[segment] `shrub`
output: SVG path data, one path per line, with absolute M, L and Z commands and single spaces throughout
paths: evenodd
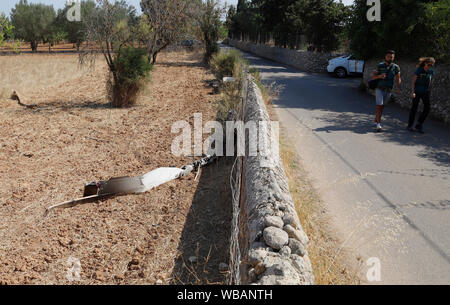
M 232 82 L 222 83 L 221 90 L 222 98 L 218 106 L 218 120 L 225 121 L 230 110 L 236 110 L 239 103 L 245 78 L 245 73 L 248 69 L 248 63 L 243 58 L 240 52 L 236 50 L 231 50 L 227 51 L 224 51 L 214 55 L 211 60 L 210 65 L 213 72 L 221 83 L 224 77 L 234 77 L 236 80 Z
M 112 71 L 110 79 L 108 83 L 108 91 L 113 107 L 123 107 L 133 105 L 136 101 L 139 94 L 149 76 L 153 66 L 148 60 L 146 50 L 139 48 L 127 47 L 120 50 L 114 57 L 113 62 L 114 71 Z
M 219 81 L 222 81 L 224 77 L 233 77 L 238 78 L 242 72 L 242 71 L 248 64 L 242 57 L 241 53 L 236 50 L 229 50 L 225 51 L 215 54 L 212 58 L 210 64 L 212 70 L 215 75 Z
M 3 12 L 0 15 L 0 47 L 2 47 L 5 43 L 6 40 L 11 38 L 12 32 L 14 28 L 13 26 L 9 24 L 9 20 L 8 19 Z
M 204 62 L 209 63 L 213 55 L 218 53 L 220 50 L 219 46 L 217 42 L 220 38 L 220 32 L 222 24 L 221 17 L 222 9 L 218 0 L 206 0 L 201 4 L 202 15 L 199 21 L 199 27 L 202 33 L 203 39 L 206 46 L 205 51 Z
M 277 84 L 276 82 L 267 83 L 263 83 L 262 78 L 260 71 L 254 68 L 251 68 L 249 72 L 252 76 L 254 81 L 260 89 L 263 96 L 263 100 L 268 104 L 270 104 L 278 98 L 283 90 L 284 90 L 284 85 Z

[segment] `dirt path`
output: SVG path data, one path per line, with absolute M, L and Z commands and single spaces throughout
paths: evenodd
M 171 153 L 172 135 L 170 131 L 172 124 L 179 120 L 193 121 L 193 113 L 201 112 L 205 121 L 215 118 L 217 97 L 207 85 L 214 77 L 198 64 L 200 57 L 193 53 L 183 52 L 164 53 L 153 73 L 150 88 L 135 107 L 127 109 L 111 109 L 106 102 L 104 84 L 106 71 L 102 64 L 90 74 L 65 83 L 43 88 L 33 88 L 23 93 L 40 107 L 34 110 L 24 109 L 12 101 L 0 98 L 0 281 L 4 284 L 96 284 L 209 283 L 222 282 L 226 277 L 218 272 L 218 264 L 228 261 L 227 239 L 229 227 L 228 176 L 220 173 L 231 165 L 225 160 L 206 169 L 196 182 L 193 176 L 169 183 L 143 195 L 120 197 L 64 210 L 59 210 L 44 218 L 42 213 L 49 205 L 81 196 L 84 182 L 128 175 L 139 175 L 162 166 L 181 166 L 192 161 L 188 158 L 176 158 Z M 67 280 L 68 261 L 79 261 L 81 266 L 80 281 L 72 282 Z M 181 262 L 195 254 L 199 242 L 197 277 L 192 275 Z M 0 58 L 0 64 L 9 60 L 5 56 Z M 208 264 L 202 268 L 210 249 Z

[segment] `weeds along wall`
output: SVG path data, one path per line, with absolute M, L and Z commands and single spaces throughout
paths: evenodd
M 431 97 L 431 116 L 446 123 L 450 122 L 450 65 L 439 65 L 438 62 L 436 67 L 434 67 L 435 73 L 433 83 L 433 89 Z M 395 62 L 400 66 L 402 79 L 402 93 L 398 96 L 395 89 L 394 90 L 395 97 L 394 101 L 402 107 L 405 108 L 410 108 L 412 103 L 411 94 L 412 81 L 416 68 L 417 62 L 399 60 Z M 374 70 L 376 70 L 377 64 L 383 60 L 381 59 L 377 61 L 373 60 L 366 62 L 366 66 L 364 74 L 363 85 L 364 90 L 368 88 L 367 83 L 371 78 Z M 421 102 L 421 111 L 423 106 Z M 369 92 L 373 93 L 371 89 Z
M 282 285 L 303 285 L 314 284 L 314 278 L 307 248 L 309 240 L 303 229 L 296 212 L 293 200 L 291 196 L 285 171 L 277 152 L 271 150 L 269 156 L 237 157 L 232 176 L 234 211 L 231 245 L 231 259 L 232 283 L 237 284 Z M 242 102 L 238 111 L 237 119 L 246 122 L 271 122 L 260 90 L 250 75 L 246 80 Z M 276 137 L 277 132 L 270 127 L 260 133 L 266 142 Z M 268 159 L 272 166 L 266 167 Z

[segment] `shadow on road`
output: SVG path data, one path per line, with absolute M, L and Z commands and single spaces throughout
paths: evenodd
M 383 120 L 384 131 L 380 136 L 381 141 L 398 143 L 407 146 L 416 146 L 421 147 L 418 153 L 418 157 L 425 158 L 439 165 L 450 166 L 450 133 L 448 127 L 439 122 L 430 120 L 426 125 L 428 134 L 413 133 L 406 130 L 406 123 L 408 112 L 396 105 L 390 105 L 385 109 L 386 114 Z M 351 112 L 342 112 L 338 113 L 331 113 L 319 119 L 327 124 L 327 126 L 314 129 L 315 132 L 327 132 L 350 131 L 357 134 L 375 133 L 373 122 L 374 116 L 372 113 L 362 112 L 357 113 Z
M 323 132 L 329 133 L 343 131 L 348 131 L 358 134 L 374 133 L 375 98 L 364 92 L 358 90 L 360 80 L 355 78 L 339 79 L 326 74 L 312 73 L 307 73 L 299 71 L 294 68 L 280 64 L 245 53 L 245 58 L 264 75 L 263 81 L 267 83 L 275 82 L 286 87 L 275 104 L 281 108 L 300 108 L 306 110 L 328 112 L 313 119 L 325 122 L 326 126 L 318 128 L 311 128 L 311 130 L 318 133 Z M 450 166 L 450 127 L 441 122 L 429 117 L 425 125 L 426 135 L 412 133 L 406 130 L 410 110 L 405 109 L 391 102 L 385 109 L 383 120 L 383 125 L 385 132 L 380 135 L 381 141 L 398 143 L 402 145 L 421 147 L 417 156 L 425 158 L 439 165 Z M 308 122 L 304 122 L 304 126 L 308 126 Z

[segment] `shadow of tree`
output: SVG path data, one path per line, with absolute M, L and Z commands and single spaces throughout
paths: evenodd
M 421 203 L 411 203 L 404 205 L 400 205 L 400 207 L 405 208 L 419 208 L 435 210 L 450 210 L 450 200 L 438 200 L 434 201 L 429 201 Z
M 399 172 L 401 171 L 388 171 L 382 170 L 377 172 L 383 174 L 403 175 L 416 177 L 420 177 L 439 178 L 443 180 L 448 180 L 450 176 L 450 169 L 427 169 L 424 168 L 420 169 L 408 169 L 410 170 Z
M 450 167 L 450 142 L 443 139 L 449 139 L 447 126 L 434 127 L 432 133 L 424 135 L 417 133 L 412 133 L 406 130 L 405 120 L 401 118 L 406 115 L 405 111 L 396 105 L 390 105 L 383 122 L 383 128 L 386 130 L 380 136 L 380 140 L 386 142 L 393 142 L 407 146 L 415 146 L 421 148 L 416 156 L 427 159 L 438 165 Z M 324 127 L 314 129 L 315 132 L 327 132 L 350 131 L 357 134 L 375 133 L 375 129 L 372 127 L 373 115 L 365 113 L 359 113 L 346 112 L 342 113 L 330 113 L 325 117 L 321 117 L 320 120 L 329 124 Z M 433 125 L 440 126 L 440 122 L 429 122 Z
M 33 111 L 33 113 L 37 113 L 44 112 L 59 110 L 66 111 L 77 109 L 82 109 L 80 110 L 87 109 L 85 110 L 94 109 L 103 109 L 114 108 L 110 102 L 89 101 L 77 100 L 72 100 L 68 101 L 55 101 L 42 103 L 38 104 L 36 108 Z
M 187 61 L 183 62 L 157 62 L 157 65 L 167 67 L 200 67 L 204 68 L 205 66 L 204 64 L 197 62 L 192 62 Z

